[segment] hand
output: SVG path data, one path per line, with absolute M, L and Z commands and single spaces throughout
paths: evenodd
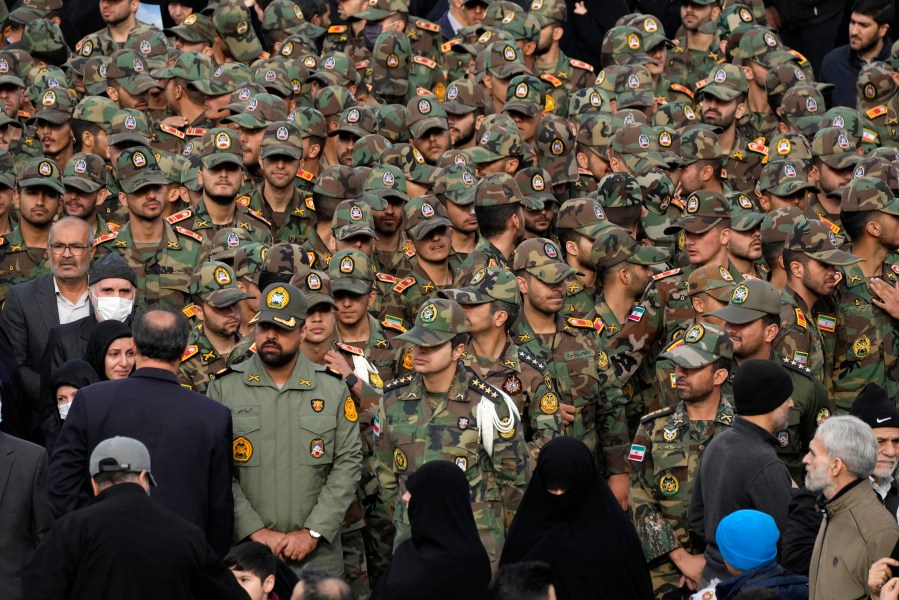
M 775 7 L 767 7 L 765 11 L 766 20 L 769 27 L 775 30 L 779 30 L 782 26 L 782 20 L 779 13 Z
M 892 578 L 884 585 L 879 596 L 881 600 L 895 600 L 899 599 L 899 578 Z
M 575 2 L 574 9 L 574 13 L 578 15 L 584 15 L 588 13 L 588 10 L 585 5 L 584 1 Z
M 899 566 L 899 562 L 891 558 L 882 558 L 874 563 L 869 569 L 868 580 L 868 585 L 869 591 L 874 598 L 878 598 L 882 592 L 882 588 L 892 579 L 892 571 L 889 566 Z
M 332 349 L 333 350 L 328 350 L 324 357 L 325 366 L 341 374 L 345 378 L 353 372 L 353 370 L 347 361 L 345 357 L 338 352 Z
M 261 543 L 267 546 L 274 552 L 285 536 L 283 533 L 272 530 L 270 529 L 262 528 L 250 534 L 249 538 L 253 541 Z
M 629 493 L 630 483 L 629 476 L 626 472 L 621 474 L 616 474 L 609 477 L 607 482 L 611 490 L 620 504 L 623 510 L 627 511 L 629 502 Z
M 162 124 L 177 128 L 181 128 L 186 127 L 189 123 L 185 117 L 181 116 L 169 116 L 162 121 Z
M 560 403 L 559 405 L 560 411 L 563 427 L 566 427 L 574 422 L 575 418 L 576 410 L 574 406 L 569 404 Z
M 698 588 L 706 562 L 703 554 L 694 555 L 689 553 L 683 548 L 679 548 L 669 553 L 669 556 L 686 579 L 682 582 L 687 585 L 690 590 L 694 591 Z
M 871 279 L 869 286 L 872 293 L 876 296 L 873 300 L 873 303 L 895 319 L 899 319 L 899 280 L 894 287 L 882 279 L 878 277 Z
M 285 560 L 301 561 L 317 547 L 318 539 L 311 536 L 308 529 L 302 529 L 284 535 L 281 543 L 272 551 Z

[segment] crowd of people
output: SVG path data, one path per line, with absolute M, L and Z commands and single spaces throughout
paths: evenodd
M 137 21 L 138 0 L 100 0 L 98 7 L 58 0 L 25 0 L 0 10 L 0 488 L 0 598 L 111 598 L 326 599 L 798 599 L 899 598 L 899 101 L 899 44 L 889 40 L 896 10 L 889 0 L 566 2 L 562 0 L 337 0 L 334 14 L 325 0 L 172 0 L 163 4 L 164 29 Z

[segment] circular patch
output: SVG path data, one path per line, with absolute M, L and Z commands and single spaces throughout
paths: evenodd
M 143 72 L 144 70 L 144 66 L 142 60 L 138 58 L 136 58 L 133 62 L 133 69 L 137 72 Z
M 740 8 L 738 12 L 739 17 L 743 22 L 748 23 L 753 21 L 752 13 L 746 8 Z
M 684 115 L 687 120 L 694 120 L 697 118 L 696 117 L 695 113 L 690 106 L 684 106 L 683 109 Z
M 677 439 L 677 429 L 667 429 L 667 428 L 663 430 L 663 439 L 668 442 L 671 442 Z
M 764 43 L 770 47 L 773 47 L 777 45 L 777 41 L 773 34 L 769 32 L 767 32 L 763 35 Z
M 435 320 L 437 313 L 435 304 L 427 304 L 421 311 L 419 315 L 419 319 L 425 323 L 431 323 Z
M 258 105 L 258 100 L 255 98 L 251 98 L 248 102 L 246 106 L 245 110 L 249 112 L 253 112 L 257 109 Z
M 282 56 L 288 56 L 292 55 L 293 51 L 293 47 L 292 42 L 287 42 L 282 46 L 281 51 Z M 309 59 L 307 58 L 304 64 L 308 63 Z M 313 64 L 315 59 L 312 59 Z M 305 66 L 309 66 L 308 64 Z
M 361 208 L 357 205 L 353 205 L 350 210 L 350 220 L 357 221 L 362 220 L 363 216 L 363 212 Z
M 778 154 L 783 155 L 788 155 L 791 150 L 791 145 L 788 139 L 783 139 L 778 142 L 776 150 Z
M 221 267 L 217 267 L 214 271 L 214 278 L 219 285 L 222 286 L 229 285 L 232 281 L 232 279 L 226 268 Z
M 311 399 L 311 407 L 314 412 L 321 412 L 324 407 L 324 400 L 320 399 Z
M 462 180 L 465 185 L 470 186 L 474 185 L 475 183 L 474 177 L 469 173 L 469 172 L 465 171 L 462 174 Z
M 685 342 L 690 343 L 696 343 L 703 337 L 705 332 L 704 328 L 701 324 L 697 324 L 690 328 L 684 338 Z
M 446 95 L 447 100 L 455 100 L 458 96 L 458 87 L 455 85 L 451 85 L 447 90 Z
M 490 31 L 486 31 L 478 38 L 478 42 L 482 44 L 486 44 L 492 37 L 492 32 Z
M 559 256 L 558 252 L 556 248 L 553 244 L 548 242 L 544 245 L 544 250 L 547 257 L 555 259 Z
M 151 51 L 151 47 L 150 43 L 146 40 L 142 40 L 139 45 L 139 49 L 142 54 L 149 54 Z
M 277 77 L 276 76 L 275 72 L 272 70 L 268 70 L 265 74 L 265 80 L 268 82 L 275 82 Z
M 641 42 L 639 36 L 633 33 L 628 35 L 627 42 L 628 47 L 632 50 L 639 50 L 641 46 Z
M 671 146 L 672 142 L 672 139 L 670 135 L 667 131 L 662 131 L 659 136 L 659 142 L 660 146 L 667 148 Z
M 597 76 L 595 82 L 596 85 L 599 85 L 603 83 L 605 79 L 605 72 L 603 69 Z
M 276 134 L 276 138 L 281 141 L 284 141 L 288 139 L 289 133 L 286 127 L 281 126 L 277 129 Z
M 197 15 L 195 14 L 190 14 L 184 19 L 183 24 L 189 26 L 195 24 L 197 20 Z
M 532 177 L 531 184 L 533 191 L 543 191 L 545 188 L 545 182 L 543 178 L 540 174 L 536 174 Z
M 360 118 L 360 112 L 356 109 L 351 109 L 347 115 L 347 122 L 352 123 L 357 123 Z
M 876 96 L 876 89 L 874 85 L 869 83 L 864 86 L 864 94 L 867 99 L 874 99 Z
M 143 168 L 147 163 L 147 158 L 142 152 L 138 151 L 132 155 L 132 161 L 133 165 L 137 168 Z
M 314 273 L 310 273 L 306 278 L 306 282 L 308 289 L 315 291 L 316 290 L 320 290 L 322 286 L 322 280 L 318 275 Z
M 790 164 L 786 164 L 783 171 L 785 177 L 790 178 L 796 178 L 797 173 L 794 167 Z
M 542 413 L 549 415 L 555 414 L 558 412 L 559 404 L 559 399 L 554 393 L 548 392 L 541 397 L 540 402 L 540 408 Z
M 302 86 L 300 81 L 296 79 L 292 79 L 291 82 L 292 93 L 295 95 L 301 94 Z
M 377 389 L 383 389 L 383 381 L 378 373 L 369 373 L 369 382 L 371 386 Z
M 241 88 L 238 92 L 238 98 L 240 101 L 244 101 L 248 99 L 250 96 L 250 90 L 247 88 Z
M 589 97 L 589 101 L 592 106 L 596 107 L 600 107 L 602 102 L 601 101 L 601 97 L 597 92 L 592 92 Z
M 463 166 L 467 165 L 467 159 L 465 155 L 460 153 L 454 154 L 453 161 L 455 165 Z
M 227 242 L 228 247 L 233 248 L 239 246 L 240 241 L 238 237 L 235 233 L 230 233 L 227 238 Z
M 219 78 L 224 72 L 224 65 L 220 65 L 215 71 L 213 77 Z
M 413 147 L 412 149 L 413 153 L 413 157 L 417 163 L 422 164 L 426 163 L 425 162 L 424 158 L 420 151 L 417 148 Z
M 401 449 L 397 448 L 394 451 L 393 455 L 395 466 L 399 471 L 406 471 L 408 464 L 407 458 L 404 452 Z
M 554 139 L 551 145 L 551 153 L 555 156 L 560 156 L 564 151 L 564 145 L 560 139 Z
M 830 242 L 832 247 L 836 248 L 837 244 L 837 240 L 836 236 L 833 231 L 828 231 L 829 237 Z
M 521 82 L 516 87 L 514 93 L 517 98 L 526 98 L 529 92 L 528 84 Z
M 305 18 L 301 10 L 298 5 L 295 4 L 293 8 L 296 18 L 301 20 Z
M 543 4 L 543 0 L 533 0 L 530 6 L 531 10 L 539 10 L 542 8 Z
M 643 23 L 644 30 L 649 33 L 655 33 L 658 29 L 658 25 L 654 18 L 646 18 Z
M 741 284 L 734 290 L 731 301 L 732 304 L 743 304 L 748 298 L 748 288 L 745 284 Z
M 227 132 L 219 132 L 215 138 L 215 146 L 219 149 L 226 150 L 231 148 L 231 139 Z
M 863 336 L 854 342 L 852 347 L 853 351 L 858 358 L 864 358 L 868 356 L 870 352 L 871 345 L 870 340 L 867 336 Z
M 490 133 L 489 131 L 485 131 L 485 132 L 480 139 L 479 142 L 480 145 L 484 145 L 488 143 L 490 139 Z
M 842 149 L 850 149 L 850 144 L 848 138 L 844 134 L 840 133 L 838 137 L 837 142 L 838 146 Z
M 434 208 L 428 203 L 423 203 L 421 208 L 421 212 L 424 217 L 429 218 L 434 216 L 435 212 Z
M 93 45 L 91 41 L 86 41 L 83 45 L 81 49 L 81 55 L 85 57 L 89 57 L 92 53 L 93 49 Z
M 354 262 L 351 257 L 347 256 L 342 259 L 340 263 L 339 268 L 340 272 L 345 274 L 349 274 L 353 272 L 354 268 Z
M 237 26 L 236 31 L 238 35 L 245 35 L 249 30 L 249 23 L 245 20 L 241 20 Z
M 74 166 L 74 169 L 76 173 L 82 174 L 86 172 L 87 166 L 86 161 L 79 159 Z
M 725 70 L 724 69 L 720 69 L 718 70 L 717 70 L 714 76 L 714 80 L 719 83 L 724 82 L 725 82 L 727 78 L 727 74 Z
M 679 481 L 675 476 L 667 472 L 659 481 L 659 487 L 662 494 L 669 497 L 676 495 L 679 490 Z
M 249 461 L 253 454 L 253 447 L 251 442 L 246 438 L 241 436 L 233 440 L 232 447 L 233 461 L 241 463 L 245 463 Z
M 806 107 L 809 112 L 816 112 L 818 107 L 818 106 L 814 98 L 810 97 L 809 96 L 806 100 Z
M 47 82 L 48 87 L 51 88 L 59 88 L 60 86 L 58 80 L 54 78 L 50 78 Z
M 304 66 L 311 69 L 315 69 L 317 66 L 317 61 L 315 57 L 311 56 L 304 58 Z
M 517 376 L 513 375 L 506 379 L 502 386 L 503 390 L 510 394 L 515 394 L 521 391 L 522 387 L 522 382 Z
M 699 198 L 694 194 L 688 198 L 687 205 L 687 212 L 691 214 L 696 213 L 699 208 Z
M 382 178 L 382 182 L 389 187 L 393 187 L 395 181 L 395 177 L 392 172 L 386 171 Z
M 640 134 L 638 141 L 639 146 L 643 149 L 648 149 L 650 146 L 650 142 L 649 137 L 645 134 Z
M 604 212 L 601 206 L 595 203 L 594 204 L 594 213 L 597 219 L 599 219 L 604 220 L 605 218 Z
M 516 14 L 515 13 L 510 11 L 502 18 L 501 22 L 504 24 L 508 24 L 512 22 L 515 18 Z
M 745 195 L 741 194 L 738 198 L 738 203 L 742 209 L 743 208 L 749 210 L 753 208 L 753 206 L 749 198 Z
M 833 119 L 832 126 L 835 128 L 844 128 L 845 126 L 845 122 L 842 116 L 838 115 Z
M 418 102 L 418 109 L 421 114 L 429 114 L 431 111 L 431 103 L 427 100 L 423 99 Z
M 41 103 L 44 106 L 53 106 L 57 101 L 56 93 L 52 90 L 48 90 L 42 98 Z
M 777 434 L 778 443 L 781 447 L 785 447 L 789 445 L 789 435 L 787 431 L 782 431 Z
M 630 88 L 635 89 L 639 87 L 640 83 L 639 79 L 636 74 L 632 74 L 628 77 L 627 84 Z
M 128 115 L 125 119 L 124 124 L 125 128 L 129 130 L 135 130 L 137 127 L 137 122 L 135 116 Z
M 458 457 L 454 459 L 454 464 L 458 467 L 464 472 L 467 470 L 467 459 L 464 457 Z
M 48 162 L 44 161 L 39 164 L 38 170 L 40 175 L 45 176 L 50 176 L 52 173 L 52 165 Z
M 859 165 L 854 172 L 854 178 L 860 178 L 865 176 L 865 170 L 864 166 L 860 165 Z
M 280 310 L 286 307 L 290 300 L 289 294 L 285 288 L 280 285 L 269 292 L 266 297 L 266 307 L 273 309 Z

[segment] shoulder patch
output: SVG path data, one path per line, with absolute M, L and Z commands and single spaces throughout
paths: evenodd
M 194 304 L 190 304 L 182 309 L 182 313 L 188 318 L 194 318 L 198 311 L 198 307 Z
M 871 119 L 887 114 L 888 110 L 887 105 L 879 105 L 866 111 L 866 115 Z
M 795 313 L 797 325 L 804 330 L 807 329 L 807 323 L 806 318 L 803 312 L 800 307 L 795 307 Z
M 593 66 L 585 62 L 579 60 L 573 59 L 569 59 L 569 62 L 573 67 L 589 71 L 590 72 L 594 72 Z
M 803 375 L 810 378 L 812 377 L 812 371 L 806 366 L 797 360 L 784 357 L 781 357 L 783 366 L 788 369 L 802 374 Z
M 315 209 L 313 198 L 310 196 L 305 198 L 305 203 L 307 207 L 309 209 L 314 211 Z
M 191 238 L 202 244 L 204 240 L 203 237 L 196 233 L 183 227 L 179 226 L 175 226 L 175 230 L 179 233 L 183 235 Z
M 189 208 L 184 210 L 176 213 L 166 217 L 166 221 L 170 224 L 174 225 L 174 224 L 182 221 L 192 216 L 192 212 Z
M 651 276 L 651 280 L 657 281 L 678 274 L 682 272 L 682 268 L 676 268 Z
M 186 136 L 196 137 L 205 135 L 207 128 L 199 127 L 191 127 L 185 130 Z
M 398 283 L 393 287 L 394 291 L 401 293 L 412 285 L 416 283 L 416 279 L 411 275 Z
M 554 76 L 550 74 L 546 73 L 540 75 L 540 79 L 541 79 L 550 83 L 555 87 L 561 87 L 563 84 L 561 80 Z
M 386 391 L 394 389 L 410 384 L 414 378 L 414 373 L 410 373 L 402 377 L 389 381 L 384 384 L 384 390 Z
M 645 424 L 658 418 L 672 414 L 675 410 L 676 406 L 671 406 L 650 413 L 640 419 L 641 424 Z
M 268 228 L 272 227 L 272 223 L 265 218 L 261 213 L 261 212 L 250 209 L 248 209 L 247 212 L 249 214 L 266 225 Z M 237 200 L 240 201 L 240 199 Z M 248 200 L 249 202 L 249 197 Z
M 581 319 L 572 317 L 567 319 L 568 323 L 573 326 L 582 328 L 595 329 L 594 322 L 586 319 Z
M 416 251 L 414 248 L 410 248 L 404 251 L 404 255 L 410 258 L 414 257 L 416 255 Z
M 596 317 L 593 322 L 593 326 L 597 333 L 602 333 L 606 326 L 604 320 L 600 317 Z
M 382 327 L 405 333 L 408 331 L 402 324 L 402 319 L 393 316 L 388 314 L 384 319 L 381 323 Z
M 519 360 L 532 366 L 540 372 L 543 373 L 546 371 L 546 365 L 529 352 L 522 348 L 518 348 L 518 354 Z
M 328 28 L 327 34 L 340 34 L 345 33 L 348 29 L 347 25 L 333 25 Z
M 431 69 L 435 69 L 437 67 L 437 63 L 434 61 L 425 57 L 419 55 L 415 55 L 412 57 L 414 63 L 423 65 Z
M 302 169 L 297 171 L 297 177 L 307 181 L 312 181 L 315 177 L 313 173 Z
M 424 20 L 416 20 L 415 25 L 419 28 L 424 30 L 433 32 L 438 33 L 440 32 L 440 27 L 434 23 Z
M 360 348 L 350 345 L 338 342 L 335 344 L 340 348 L 350 353 L 362 356 L 364 356 L 364 351 Z
M 246 195 L 245 195 L 238 197 L 236 201 L 235 202 L 238 206 L 247 207 L 250 205 L 250 197 Z
M 369 67 L 370 65 L 370 61 L 371 60 L 367 59 L 355 63 L 355 66 L 357 70 L 363 70 Z
M 441 50 L 444 54 L 452 51 L 453 46 L 462 42 L 462 37 L 458 37 L 450 40 L 446 42 L 441 45 Z
M 112 233 L 111 233 L 98 237 L 93 241 L 92 246 L 96 246 L 105 242 L 116 239 L 119 232 L 117 231 Z
M 749 150 L 765 156 L 769 155 L 768 154 L 768 148 L 764 145 L 760 143 L 753 141 L 755 142 L 748 142 L 747 146 Z
M 677 92 L 687 95 L 689 98 L 693 99 L 694 95 L 693 91 L 686 87 L 681 84 L 675 83 L 670 84 L 670 89 Z
M 197 345 L 188 345 L 185 349 L 184 353 L 182 354 L 181 361 L 183 362 L 189 359 L 193 356 L 197 354 L 199 350 Z
M 160 124 L 159 127 L 161 131 L 179 138 L 180 139 L 185 139 L 185 133 L 178 129 L 172 126 L 165 124 Z
M 375 275 L 378 280 L 383 282 L 392 284 L 396 284 L 399 280 L 398 278 L 392 275 L 385 273 L 378 272 Z

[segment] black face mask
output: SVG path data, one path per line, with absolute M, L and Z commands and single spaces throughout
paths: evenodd
M 380 23 L 373 23 L 375 24 L 366 23 L 363 30 L 363 38 L 365 47 L 370 51 L 374 50 L 375 43 L 380 34 L 383 32 L 383 25 Z

